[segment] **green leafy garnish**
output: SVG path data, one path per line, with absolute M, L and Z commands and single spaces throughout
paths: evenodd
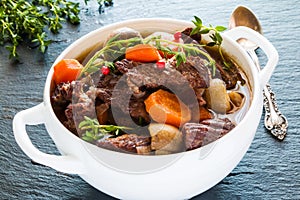
M 202 48 L 205 46 L 218 46 L 218 50 L 220 55 L 221 56 L 225 66 L 229 68 L 231 63 L 227 63 L 221 49 L 221 46 L 223 39 L 220 33 L 227 29 L 222 26 L 218 26 L 214 27 L 211 25 L 208 27 L 203 25 L 200 18 L 195 16 L 195 20 L 192 21 L 195 25 L 190 35 L 197 34 L 208 34 L 212 41 L 205 44 L 191 43 L 185 44 L 163 39 L 159 36 L 154 36 L 150 38 L 142 39 L 138 37 L 135 37 L 127 39 L 120 39 L 118 34 L 109 39 L 106 43 L 104 47 L 97 52 L 95 54 L 88 62 L 83 69 L 81 73 L 81 76 L 89 74 L 95 72 L 105 66 L 109 67 L 113 71 L 115 70 L 114 63 L 117 60 L 124 57 L 126 49 L 141 43 L 147 44 L 150 43 L 167 56 L 168 55 L 174 55 L 176 60 L 176 64 L 178 67 L 181 63 L 185 63 L 188 56 L 201 56 L 206 58 L 208 66 L 212 67 L 212 74 L 214 77 L 216 70 L 216 65 L 215 60 Z M 162 44 L 162 43 L 171 45 L 176 46 L 178 50 L 174 50 Z
M 10 58 L 18 56 L 16 49 L 20 42 L 22 42 L 24 37 L 35 43 L 39 43 L 39 48 L 41 52 L 45 52 L 46 48 L 52 41 L 46 39 L 47 35 L 44 29 L 47 28 L 54 33 L 57 33 L 62 27 L 62 22 L 66 19 L 73 24 L 79 23 L 79 3 L 68 2 L 67 0 L 35 0 L 31 1 L 19 0 L 2 0 L 0 3 L 0 40 L 1 44 L 10 43 L 6 48 L 10 51 Z
M 33 0 L 29 1 L 23 0 L 0 0 L 0 45 L 7 45 L 6 47 L 10 54 L 10 58 L 18 58 L 17 49 L 18 46 L 24 39 L 37 44 L 41 52 L 45 52 L 46 48 L 51 42 L 51 40 L 47 39 L 47 29 L 56 34 L 63 27 L 61 22 L 67 21 L 73 24 L 77 24 L 80 22 L 79 13 L 79 3 L 66 0 Z M 100 7 L 103 3 L 108 6 L 112 4 L 112 0 L 97 0 Z M 86 3 L 88 0 L 85 0 Z
M 230 63 L 227 62 L 222 52 L 221 46 L 223 39 L 220 33 L 221 32 L 225 31 L 227 28 L 222 26 L 218 26 L 212 27 L 214 26 L 210 25 L 208 27 L 203 25 L 202 22 L 202 21 L 199 17 L 195 16 L 194 15 L 194 20 L 192 20 L 195 26 L 192 31 L 191 34 L 191 35 L 196 34 L 206 34 L 211 33 L 211 35 L 209 36 L 212 40 L 212 41 L 207 43 L 206 46 L 213 47 L 213 46 L 217 46 L 220 55 L 226 68 L 230 68 Z
M 176 65 L 178 66 L 182 63 L 186 62 L 188 56 L 198 56 L 200 55 L 205 57 L 208 61 L 208 65 L 212 67 L 213 74 L 215 74 L 215 72 L 216 68 L 214 59 L 205 51 L 201 48 L 205 45 L 203 45 L 196 43 L 191 43 L 185 44 L 162 39 L 161 38 L 156 36 L 157 37 L 152 37 L 145 40 L 143 41 L 146 43 L 153 42 L 154 46 L 159 50 L 163 52 L 166 55 L 174 55 L 176 60 Z M 173 50 L 168 47 L 161 45 L 161 43 L 165 43 L 173 45 L 178 47 L 178 51 Z
M 141 38 L 137 37 L 129 38 L 130 39 L 117 40 L 115 39 L 119 36 L 117 35 L 108 40 L 108 41 L 104 47 L 95 53 L 95 54 L 88 62 L 82 70 L 80 76 L 82 76 L 88 74 L 93 73 L 105 66 L 109 67 L 113 72 L 114 68 L 115 70 L 113 62 L 121 57 L 125 55 L 125 52 L 128 47 L 131 47 L 136 45 L 142 43 L 142 42 Z
M 166 54 L 170 54 L 175 55 L 176 65 L 178 66 L 182 63 L 186 62 L 188 56 L 194 56 L 201 55 L 208 59 L 208 65 L 212 67 L 213 74 L 215 74 L 216 67 L 214 59 L 205 51 L 201 49 L 202 45 L 193 43 L 189 44 L 184 44 L 171 41 L 163 39 L 159 36 L 157 36 L 141 40 L 141 38 L 137 37 L 121 40 L 115 40 L 116 36 L 109 40 L 103 48 L 97 52 L 95 54 L 88 62 L 82 70 L 81 72 L 81 76 L 87 75 L 96 72 L 104 66 L 109 67 L 113 71 L 115 68 L 113 62 L 124 55 L 127 48 L 142 43 L 146 44 L 151 42 L 155 43 L 153 45 L 159 50 Z M 171 49 L 160 44 L 163 43 L 167 43 L 178 47 L 178 51 L 174 51 Z
M 81 138 L 86 141 L 91 142 L 93 142 L 99 140 L 108 135 L 111 135 L 118 136 L 121 130 L 130 130 L 131 128 L 123 126 L 107 125 L 100 125 L 97 119 L 92 119 L 86 116 L 84 116 L 84 120 L 79 123 L 79 129 L 80 129 L 85 132 L 83 133 Z

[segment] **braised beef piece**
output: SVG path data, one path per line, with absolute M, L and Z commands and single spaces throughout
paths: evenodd
M 116 84 L 117 84 L 120 78 L 121 77 L 113 74 L 105 75 L 101 74 L 98 79 L 97 81 L 96 92 L 97 99 L 101 101 L 102 102 L 107 103 L 110 105 L 112 93 Z
M 148 113 L 145 108 L 144 99 L 140 98 L 131 97 L 129 104 L 129 110 L 130 116 L 135 120 L 139 120 L 134 122 L 138 123 L 137 124 L 141 123 L 140 125 L 150 124 L 151 119 Z
M 205 65 L 205 61 L 198 57 L 188 57 L 187 62 L 177 66 L 175 62 L 170 64 L 166 64 L 166 66 L 163 70 L 157 68 L 155 63 L 138 63 L 124 59 L 115 63 L 116 67 L 120 73 L 124 73 L 124 75 L 121 79 L 125 76 L 126 82 L 123 89 L 122 84 L 118 84 L 114 89 L 114 98 L 119 100 L 113 101 L 113 106 L 119 107 L 124 113 L 129 112 L 134 121 L 136 122 L 142 119 L 146 124 L 150 122 L 150 118 L 145 109 L 145 106 L 143 102 L 149 94 L 159 89 L 163 89 L 168 90 L 176 94 L 184 103 L 188 104 L 198 102 L 201 106 L 206 103 L 202 96 L 205 89 L 208 87 L 210 78 L 210 73 L 208 69 Z M 123 123 L 127 123 L 127 121 L 123 119 Z M 126 99 L 130 99 L 129 104 Z M 128 96 L 132 93 L 132 97 Z M 191 97 L 196 96 L 197 99 Z M 107 94 L 105 91 L 103 95 Z M 130 94 L 127 93 L 129 90 Z M 125 99 L 125 101 L 120 100 Z
M 144 99 L 140 98 L 136 98 L 133 96 L 128 100 L 126 100 L 114 101 L 111 106 L 111 110 L 112 112 L 110 117 L 109 115 L 109 120 L 112 124 L 116 124 L 120 126 L 135 127 L 148 125 L 151 121 L 151 119 L 145 108 Z
M 72 92 L 73 90 L 70 82 L 66 82 L 68 83 L 61 83 L 56 86 L 55 90 L 52 95 L 51 98 L 53 104 L 56 105 L 62 106 L 67 105 L 71 102 L 72 98 Z
M 129 69 L 131 69 L 137 66 L 138 66 L 139 63 L 135 62 L 125 59 L 123 59 L 123 60 L 115 62 L 115 67 L 116 65 L 117 70 L 123 74 L 127 73 Z
M 182 131 L 183 134 L 185 139 L 185 144 L 186 150 L 190 150 L 195 149 L 210 143 L 216 140 L 226 134 L 236 126 L 227 118 L 224 119 L 210 119 L 204 120 L 199 123 L 187 123 L 183 126 Z
M 176 62 L 172 62 L 171 64 L 176 70 L 180 72 L 185 79 L 189 82 L 190 87 L 192 87 L 196 95 L 199 105 L 201 106 L 206 104 L 206 102 L 203 97 L 202 97 L 205 90 L 205 89 L 209 87 L 211 76 L 210 72 L 208 68 L 205 64 L 205 60 L 199 57 L 188 56 L 186 63 L 182 63 L 178 66 L 176 66 Z
M 107 138 L 103 140 L 98 141 L 96 144 L 98 146 L 107 149 L 121 152 L 130 153 L 145 153 L 150 152 L 150 145 L 151 141 L 150 137 L 143 136 L 139 136 L 135 134 L 125 134 L 114 138 Z
M 64 112 L 65 116 L 66 119 L 62 122 L 67 129 L 76 135 L 79 136 L 77 132 L 77 130 L 73 117 L 72 103 L 70 103 L 67 107 Z
M 129 87 L 133 92 L 133 94 L 139 96 L 138 94 L 143 93 L 147 90 L 154 91 L 161 87 L 162 86 L 171 90 L 175 89 L 179 86 L 184 86 L 187 82 L 183 78 L 181 74 L 173 68 L 171 67 L 167 67 L 163 70 L 157 69 L 155 64 L 153 63 L 142 63 L 138 65 L 138 66 L 131 69 L 126 73 L 127 79 L 127 83 Z
M 145 95 L 145 91 L 153 92 L 159 89 L 163 89 L 168 90 L 172 92 L 177 95 L 179 99 L 186 103 L 185 99 L 188 100 L 188 98 L 195 94 L 201 99 L 204 90 L 199 90 L 207 87 L 209 83 L 209 77 L 210 79 L 209 71 L 199 57 L 199 60 L 196 58 L 189 57 L 187 62 L 177 66 L 175 61 L 170 63 L 166 65 L 165 70 L 157 69 L 155 64 L 151 63 L 146 64 L 144 63 L 137 66 L 131 69 L 126 73 L 127 77 L 127 83 L 134 95 L 139 97 Z
M 72 100 L 72 96 L 73 88 L 71 82 L 66 82 L 68 83 L 61 83 L 57 85 L 51 97 L 51 101 L 53 106 L 53 109 L 56 114 L 58 118 L 64 125 L 69 130 L 74 133 L 77 133 L 75 125 L 73 118 L 72 110 L 69 107 L 70 104 Z
M 106 76 L 100 75 L 99 83 L 97 85 L 96 92 L 97 100 L 96 98 L 97 104 L 96 108 L 102 108 L 108 106 L 112 106 L 114 112 L 107 117 L 108 122 L 113 123 L 116 121 L 112 117 L 118 117 L 118 125 L 125 126 L 135 126 L 136 124 L 140 125 L 146 125 L 150 123 L 150 118 L 148 114 L 145 109 L 145 106 L 143 102 L 144 98 L 132 96 L 132 92 L 128 87 L 126 79 L 126 74 L 124 77 L 119 75 L 111 74 Z M 133 64 L 133 62 L 124 59 L 122 62 L 118 60 L 119 66 L 123 64 L 120 63 L 124 63 L 123 67 L 129 64 Z M 98 115 L 98 119 L 103 119 L 103 116 Z M 101 110 L 102 113 L 107 114 Z M 138 123 L 143 122 L 142 124 Z
M 76 134 L 80 136 L 81 134 L 78 128 L 77 128 L 80 122 L 84 120 L 84 116 L 86 116 L 92 118 L 96 118 L 95 103 L 95 93 L 96 95 L 95 89 L 91 86 L 86 92 L 86 83 L 83 81 L 73 81 L 72 84 L 73 92 L 72 99 L 72 103 L 69 104 L 66 109 L 65 112 L 66 121 L 63 122 L 66 127 L 71 131 Z
M 225 70 L 220 63 L 222 63 L 222 60 L 219 55 L 217 55 L 215 51 L 213 51 L 208 48 L 207 48 L 203 51 L 208 50 L 210 54 L 214 54 L 214 57 L 216 60 L 217 69 L 219 76 L 217 75 L 218 78 L 222 78 L 226 85 L 227 90 L 228 89 L 232 89 L 236 86 L 237 82 L 237 81 L 241 81 L 242 86 L 244 83 L 245 85 L 245 81 L 242 77 L 239 71 L 235 65 L 233 63 L 232 66 L 230 68 Z M 201 34 L 195 34 L 191 35 L 193 28 L 187 28 L 182 31 L 182 38 L 185 44 L 186 43 L 196 43 L 196 44 L 201 41 Z
M 221 66 L 218 62 L 216 63 L 217 69 L 222 79 L 225 83 L 226 85 L 226 89 L 231 89 L 235 88 L 236 85 L 239 80 L 243 86 L 244 83 L 245 85 L 245 81 L 242 77 L 239 71 L 235 65 L 230 65 L 232 66 L 228 69 L 223 69 L 222 64 Z
M 205 60 L 199 57 L 188 56 L 186 63 L 182 63 L 178 66 L 174 66 L 175 69 L 181 73 L 183 77 L 187 80 L 192 88 L 205 88 L 209 87 L 210 77 L 210 72 L 208 68 L 205 63 Z

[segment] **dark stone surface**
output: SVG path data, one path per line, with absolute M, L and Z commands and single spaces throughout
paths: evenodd
M 51 36 L 55 41 L 48 49 L 46 53 L 42 55 L 34 49 L 30 49 L 24 45 L 18 49 L 21 56 L 21 63 L 14 63 L 8 60 L 8 53 L 4 47 L 0 47 L 0 92 L 0 199 L 113 199 L 93 188 L 76 175 L 68 175 L 57 172 L 52 169 L 31 163 L 30 159 L 23 153 L 16 143 L 12 131 L 12 119 L 17 112 L 31 107 L 43 101 L 42 96 L 44 84 L 49 69 L 52 63 L 62 50 L 83 35 L 96 28 L 122 20 L 140 17 L 169 17 L 186 20 L 191 20 L 194 15 L 201 17 L 206 24 L 222 25 L 227 26 L 230 13 L 239 3 L 250 7 L 259 17 L 266 37 L 272 42 L 279 52 L 280 58 L 278 65 L 270 81 L 273 89 L 277 94 L 278 105 L 289 121 L 289 128 L 287 138 L 282 142 L 277 142 L 264 128 L 262 119 L 253 143 L 241 162 L 228 176 L 217 185 L 194 199 L 300 199 L 300 124 L 299 120 L 300 106 L 300 65 L 300 44 L 299 40 L 300 30 L 300 0 L 278 0 L 262 1 L 258 0 L 248 1 L 244 0 L 236 1 L 209 0 L 205 1 L 189 0 L 191 1 L 177 0 L 163 1 L 153 0 L 145 1 L 115 0 L 113 8 L 108 8 L 104 14 L 98 15 L 96 1 L 91 1 L 88 6 L 83 6 L 81 14 L 82 22 L 79 26 L 72 26 L 68 25 L 57 35 Z M 43 125 L 28 127 L 28 131 L 33 142 L 42 151 L 54 154 L 58 153 Z M 259 56 L 263 63 L 265 59 L 263 55 L 259 50 Z

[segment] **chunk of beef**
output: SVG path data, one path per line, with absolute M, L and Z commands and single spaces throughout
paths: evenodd
M 53 104 L 53 108 L 56 113 L 64 113 L 57 116 L 65 127 L 73 133 L 79 135 L 78 129 L 77 128 L 79 123 L 83 120 L 84 116 L 88 116 L 95 117 L 94 95 L 91 89 L 90 91 L 86 81 L 89 80 L 85 79 L 81 81 L 75 81 L 64 83 L 60 83 L 56 88 L 51 98 Z
M 83 87 L 85 87 L 85 83 L 81 81 L 73 81 L 72 84 L 73 90 L 73 94 L 72 103 L 70 103 L 67 107 L 65 111 L 65 115 L 67 120 L 64 123 L 68 129 L 74 131 L 72 132 L 80 136 L 81 134 L 80 130 L 78 128 L 79 123 L 84 120 L 84 116 L 86 116 L 92 118 L 96 118 L 95 103 L 95 90 L 92 86 L 85 92 Z M 77 132 L 75 130 L 76 128 Z
M 226 134 L 236 126 L 228 119 L 226 118 L 224 119 L 210 119 L 204 120 L 199 123 L 187 123 L 183 126 L 182 131 L 185 138 L 185 144 L 186 150 L 190 150 L 195 149 L 210 143 L 216 140 Z
M 71 102 L 72 98 L 72 92 L 73 90 L 70 82 L 65 83 L 63 82 L 59 84 L 58 84 L 55 89 L 54 93 L 52 94 L 51 99 L 54 105 L 58 105 L 60 106 L 67 105 Z
M 185 79 L 189 82 L 190 87 L 192 87 L 196 95 L 199 104 L 201 105 L 205 105 L 207 103 L 206 102 L 202 96 L 206 88 L 208 88 L 210 83 L 211 75 L 209 70 L 205 63 L 207 61 L 199 57 L 188 56 L 186 63 L 182 63 L 178 66 L 176 66 L 176 62 L 172 62 L 173 67 L 180 72 Z
M 79 136 L 77 132 L 77 130 L 73 117 L 72 103 L 70 103 L 67 107 L 64 112 L 65 116 L 66 119 L 62 121 L 62 122 L 67 129 L 76 135 Z
M 100 75 L 97 86 L 96 91 L 96 93 L 97 99 L 101 101 L 110 105 L 111 101 L 112 92 L 113 92 L 115 86 L 118 82 L 120 78 L 121 77 L 113 74 L 109 74 L 111 75 Z
M 110 107 L 109 106 L 107 103 L 101 103 L 103 104 L 96 105 L 96 113 L 99 124 L 106 124 L 108 120 L 108 112 Z
M 125 59 L 123 59 L 123 60 L 115 62 L 115 65 L 119 72 L 121 72 L 123 74 L 127 73 L 128 71 L 129 70 L 139 65 L 137 64 L 139 63 L 135 62 Z
M 182 63 L 178 66 L 174 66 L 175 69 L 179 71 L 182 75 L 189 83 L 191 87 L 196 89 L 201 88 L 205 88 L 209 87 L 210 77 L 210 72 L 207 66 L 206 65 L 206 61 L 203 59 L 199 57 L 189 56 L 187 59 L 187 61 Z
M 114 138 L 109 138 L 102 140 L 99 141 L 95 144 L 98 146 L 106 149 L 118 151 L 128 153 L 146 153 L 150 152 L 150 145 L 151 141 L 150 137 L 140 136 L 139 136 L 135 134 L 125 134 Z
M 191 90 L 187 80 L 183 76 L 183 75 L 171 66 L 166 65 L 165 69 L 161 70 L 162 69 L 157 69 L 155 64 L 151 63 L 143 63 L 131 69 L 126 73 L 127 79 L 127 83 L 131 91 L 133 91 L 133 95 L 137 97 L 142 97 L 147 93 L 144 91 L 155 91 L 162 88 L 169 90 L 179 96 L 182 92 L 187 90 Z
M 216 63 L 217 69 L 222 79 L 225 83 L 226 85 L 226 89 L 231 89 L 235 88 L 236 85 L 239 80 L 243 86 L 244 83 L 245 85 L 245 81 L 242 77 L 239 71 L 235 65 L 230 65 L 232 66 L 228 69 L 227 70 L 223 69 L 222 65 L 218 63 Z
M 144 102 L 143 104 L 144 99 L 132 96 L 132 92 L 129 88 L 126 81 L 126 76 L 123 77 L 119 75 L 108 75 L 104 76 L 101 76 L 96 90 L 97 100 L 98 104 L 100 101 L 100 105 L 104 104 L 107 106 L 111 106 L 114 108 L 113 117 L 118 117 L 122 124 L 118 125 L 127 126 L 133 126 L 137 124 L 142 121 L 144 125 L 150 123 L 150 118 L 147 112 L 146 113 Z M 130 63 L 126 60 L 122 60 L 122 63 Z M 111 117 L 108 121 L 115 121 Z M 104 119 L 98 115 L 98 119 Z M 97 105 L 96 109 L 99 107 Z M 102 112 L 106 114 L 106 112 Z M 132 122 L 131 117 L 133 120 Z
M 137 124 L 142 125 L 149 124 L 151 120 L 151 119 L 145 108 L 144 99 L 140 98 L 138 98 L 132 97 L 129 102 L 129 111 L 130 115 Z
M 144 99 L 140 98 L 135 98 L 133 95 L 130 99 L 126 100 L 120 100 L 113 101 L 112 105 L 111 105 L 113 117 L 114 119 L 113 123 L 122 126 L 135 127 L 148 125 L 151 121 L 151 119 L 145 108 Z

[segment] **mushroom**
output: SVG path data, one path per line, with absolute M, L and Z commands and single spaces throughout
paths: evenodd
M 240 109 L 244 104 L 245 98 L 243 97 L 245 97 L 242 93 L 235 91 L 231 91 L 228 95 L 230 99 L 231 106 L 231 110 L 227 112 L 229 113 L 233 113 Z

